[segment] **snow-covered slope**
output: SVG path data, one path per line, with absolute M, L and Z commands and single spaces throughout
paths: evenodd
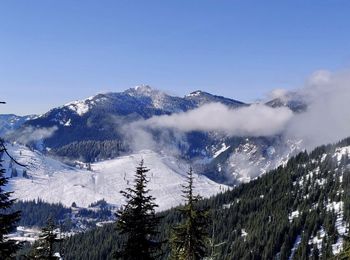
M 135 154 L 120 157 L 116 159 L 99 162 L 91 165 L 92 171 L 71 167 L 51 158 L 47 157 L 36 151 L 32 151 L 23 146 L 15 144 L 13 145 L 8 145 L 8 150 L 18 161 L 27 165 L 27 177 L 23 177 L 23 168 L 10 162 L 9 158 L 4 155 L 5 167 L 8 169 L 6 175 L 10 177 L 15 167 L 18 177 L 10 178 L 8 188 L 14 191 L 14 197 L 20 200 L 27 200 L 40 198 L 48 202 L 60 202 L 70 207 L 74 201 L 79 206 L 86 207 L 93 202 L 104 199 L 109 203 L 116 205 L 121 205 L 124 201 L 120 191 L 131 185 L 135 171 L 135 168 L 143 158 L 146 167 L 150 168 L 149 177 L 150 181 L 149 186 L 152 195 L 156 197 L 156 201 L 159 205 L 159 210 L 164 210 L 182 203 L 181 190 L 181 185 L 185 183 L 185 176 L 188 166 L 171 157 L 161 155 L 154 152 L 145 150 Z M 206 198 L 226 189 L 227 187 L 216 183 L 201 175 L 197 175 L 195 179 L 196 191 Z

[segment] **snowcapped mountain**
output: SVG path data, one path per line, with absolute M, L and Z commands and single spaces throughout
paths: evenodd
M 307 103 L 301 95 L 295 92 L 287 92 L 289 93 L 285 93 L 282 97 L 278 97 L 266 102 L 266 105 L 276 108 L 277 107 L 286 107 L 290 108 L 293 112 L 299 113 L 304 112 L 307 108 Z
M 156 116 L 185 112 L 210 103 L 221 103 L 233 109 L 249 106 L 250 105 L 239 101 L 197 90 L 182 98 L 170 95 L 145 85 L 143 85 L 118 93 L 110 93 L 98 94 L 84 100 L 74 101 L 53 109 L 44 114 L 27 121 L 12 135 L 12 140 L 17 140 L 27 134 L 27 130 L 46 129 L 52 134 L 46 136 L 39 142 L 28 143 L 38 149 L 48 150 L 49 154 L 70 160 L 79 160 L 87 162 L 93 162 L 113 158 L 134 153 L 131 138 L 125 130 L 125 126 L 137 121 L 147 119 Z M 233 184 L 247 181 L 279 165 L 298 150 L 300 140 L 282 140 L 280 136 L 276 136 L 268 138 L 262 137 L 253 138 L 249 137 L 233 137 L 215 132 L 205 132 L 195 131 L 179 135 L 171 131 L 167 132 L 168 138 L 164 140 L 162 131 L 149 130 L 147 134 L 155 140 L 158 146 L 150 148 L 157 153 L 165 154 L 169 151 L 178 150 L 177 157 L 192 164 L 196 171 L 218 182 Z M 265 104 L 273 107 L 286 106 L 298 112 L 302 112 L 301 107 L 302 101 L 298 102 L 298 97 L 294 96 L 284 100 L 275 99 Z
M 28 125 L 38 124 L 40 126 L 44 125 L 46 126 L 56 124 L 66 127 L 74 127 L 75 122 L 79 124 L 87 118 L 97 119 L 96 116 L 106 114 L 110 116 L 118 116 L 129 117 L 126 119 L 133 120 L 143 118 L 149 118 L 156 115 L 170 114 L 180 112 L 184 112 L 198 107 L 204 104 L 218 102 L 231 107 L 238 107 L 247 105 L 242 102 L 219 96 L 217 96 L 201 91 L 194 92 L 182 98 L 168 95 L 165 93 L 145 85 L 132 88 L 120 93 L 107 93 L 101 94 L 79 101 L 75 101 L 68 103 L 63 106 L 53 109 L 28 123 Z
M 71 102 L 60 107 L 55 108 L 40 116 L 27 122 L 24 127 L 44 128 L 53 127 L 57 127 L 57 130 L 53 136 L 45 139 L 45 145 L 51 148 L 55 148 L 70 144 L 75 141 L 98 140 L 109 140 L 122 139 L 122 134 L 119 129 L 127 123 L 142 119 L 146 119 L 155 116 L 187 111 L 195 108 L 205 103 L 216 102 L 222 101 L 222 103 L 237 107 L 243 105 L 243 103 L 225 98 L 212 95 L 202 92 L 195 96 L 188 96 L 184 98 L 171 96 L 147 86 L 139 86 L 120 93 L 111 93 L 99 94 L 84 100 Z
M 236 108 L 239 107 L 248 105 L 244 103 L 236 100 L 231 99 L 221 96 L 213 95 L 209 93 L 199 90 L 197 90 L 184 97 L 185 100 L 188 100 L 195 104 L 196 107 L 206 104 L 215 102 L 224 104 L 225 105 L 232 108 Z
M 182 162 L 171 157 L 158 154 L 152 151 L 141 151 L 137 153 L 91 164 L 91 169 L 71 167 L 59 161 L 48 157 L 37 151 L 33 151 L 22 145 L 14 144 L 12 145 L 7 145 L 9 153 L 15 157 L 19 162 L 28 165 L 26 169 L 15 164 L 5 155 L 3 155 L 4 165 L 7 170 L 6 175 L 9 179 L 8 189 L 14 191 L 14 197 L 20 200 L 31 200 L 39 198 L 47 202 L 60 202 L 70 207 L 74 201 L 78 206 L 85 207 L 99 200 L 104 199 L 109 203 L 118 206 L 124 202 L 124 198 L 120 193 L 132 184 L 136 167 L 143 158 L 146 167 L 150 168 L 149 176 L 150 182 L 148 186 L 159 205 L 159 210 L 165 210 L 182 203 L 181 190 L 182 184 L 185 183 L 188 166 Z M 195 176 L 195 190 L 204 197 L 208 197 L 228 189 L 226 185 L 220 185 L 214 182 L 202 175 Z
M 277 135 L 276 137 L 264 138 L 240 138 L 239 140 L 232 138 L 228 138 L 224 140 L 219 151 L 217 147 L 213 147 L 215 152 L 211 161 L 204 167 L 203 172 L 210 176 L 217 172 L 216 176 L 220 176 L 222 174 L 232 176 L 233 184 L 246 183 L 277 167 L 286 163 L 291 156 L 302 150 L 302 140 L 285 140 Z

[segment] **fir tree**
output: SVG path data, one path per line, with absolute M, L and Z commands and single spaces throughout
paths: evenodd
M 147 187 L 148 180 L 146 174 L 150 170 L 143 166 L 145 165 L 142 160 L 136 170 L 133 188 L 127 188 L 126 191 L 121 191 L 127 202 L 122 209 L 117 212 L 117 229 L 120 235 L 125 236 L 125 242 L 120 250 L 115 253 L 115 258 L 129 260 L 142 260 L 155 259 L 160 256 L 159 251 L 162 243 L 155 240 L 155 236 L 158 234 L 157 227 L 160 218 L 155 216 L 155 208 L 159 206 L 154 202 L 155 198 L 148 194 L 150 190 Z
M 6 235 L 10 233 L 15 227 L 15 223 L 20 219 L 20 212 L 7 213 L 8 209 L 10 209 L 13 204 L 15 200 L 9 198 L 12 192 L 6 192 L 3 187 L 7 184 L 8 180 L 5 176 L 5 171 L 3 168 L 1 161 L 0 162 L 0 259 L 9 259 L 13 257 L 20 246 L 16 241 L 6 239 Z M 6 148 L 4 146 L 2 140 L 0 140 L 1 143 L 0 154 L 4 153 Z
M 59 259 L 59 257 L 55 256 L 54 253 L 54 245 L 62 241 L 59 237 L 58 239 L 58 235 L 55 231 L 56 227 L 54 223 L 52 218 L 49 218 L 45 227 L 42 228 L 40 236 L 36 246 L 35 245 L 34 251 L 32 254 L 31 258 L 36 259 L 51 260 L 55 259 Z
M 203 259 L 207 254 L 207 248 L 209 239 L 208 230 L 208 210 L 204 209 L 199 209 L 197 204 L 201 197 L 193 195 L 193 172 L 191 167 L 187 177 L 187 185 L 183 186 L 183 195 L 186 201 L 185 205 L 179 210 L 184 218 L 183 222 L 173 228 L 171 239 L 171 257 L 180 260 L 192 260 Z

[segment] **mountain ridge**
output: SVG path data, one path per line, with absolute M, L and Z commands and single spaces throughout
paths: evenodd
M 34 132 L 39 129 L 48 129 L 51 134 L 42 139 L 39 143 L 32 141 L 29 145 L 65 159 L 75 160 L 80 159 L 86 162 L 91 162 L 107 159 L 114 156 L 131 153 L 133 149 L 128 130 L 125 126 L 130 125 L 134 122 L 145 120 L 153 117 L 187 112 L 206 104 L 219 102 L 232 109 L 242 108 L 251 105 L 236 100 L 215 95 L 199 90 L 194 91 L 184 97 L 172 96 L 146 85 L 142 85 L 119 92 L 113 92 L 101 93 L 83 100 L 73 101 L 59 107 L 54 108 L 46 113 L 24 122 L 14 133 L 10 140 L 16 140 L 27 133 L 29 129 Z M 234 184 L 252 179 L 247 175 L 257 176 L 276 166 L 293 152 L 289 152 L 299 140 L 295 141 L 288 140 L 283 143 L 278 135 L 270 138 L 262 137 L 255 138 L 243 137 L 232 137 L 221 133 L 197 131 L 179 134 L 165 128 L 168 140 L 160 140 L 162 136 L 160 130 L 148 130 L 147 135 L 151 136 L 157 145 L 158 153 L 162 150 L 178 150 L 178 156 L 192 164 L 197 171 L 218 182 Z M 248 171 L 237 164 L 232 158 L 236 154 L 247 162 L 250 167 Z M 224 145 L 229 147 L 221 156 L 217 154 Z M 278 103 L 271 103 L 271 107 L 289 105 Z M 107 146 L 113 153 L 104 152 Z M 248 144 L 252 149 L 244 149 Z M 248 151 L 255 150 L 255 154 Z M 284 151 L 278 147 L 283 147 Z

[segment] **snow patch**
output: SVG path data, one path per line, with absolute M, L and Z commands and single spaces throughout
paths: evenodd
M 290 223 L 291 222 L 292 222 L 294 218 L 298 218 L 300 213 L 299 210 L 295 210 L 297 211 L 294 211 L 290 213 L 288 218 Z
M 89 110 L 89 106 L 83 101 L 73 101 L 75 102 L 71 102 L 68 106 L 68 108 L 74 111 L 80 116 L 81 116 L 88 112 Z
M 244 239 L 245 242 L 247 235 L 248 237 L 248 234 L 245 229 L 242 229 L 241 232 L 241 237 L 245 238 Z
M 226 146 L 225 142 L 224 144 L 223 142 L 221 146 L 222 146 L 218 151 L 217 150 L 213 156 L 213 158 L 219 157 L 218 156 L 222 153 L 226 151 L 226 150 L 230 148 L 230 146 Z
M 301 237 L 302 236 L 298 235 L 295 241 L 292 249 L 291 250 L 291 254 L 289 258 L 287 259 L 292 260 L 293 260 L 295 253 L 297 250 L 301 242 Z
M 186 97 L 193 97 L 200 96 L 202 92 L 200 91 L 195 91 L 185 96 Z
M 334 157 L 335 156 L 337 158 L 338 162 L 341 160 L 343 155 L 345 155 L 350 154 L 350 146 L 345 146 L 347 147 L 338 148 L 336 149 Z
M 71 119 L 70 119 L 63 125 L 68 127 L 71 126 Z

